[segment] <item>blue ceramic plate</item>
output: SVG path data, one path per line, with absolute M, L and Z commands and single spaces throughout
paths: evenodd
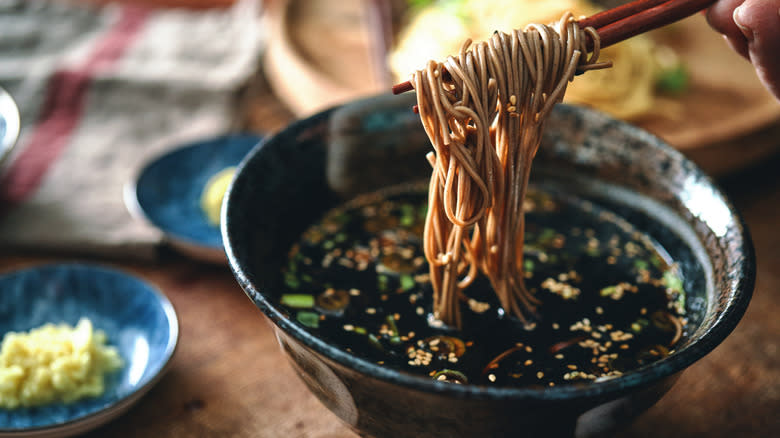
M 178 250 L 194 258 L 216 263 L 226 263 L 219 226 L 209 222 L 200 206 L 200 199 L 204 188 L 210 178 L 225 168 L 237 165 L 263 137 L 253 134 L 237 134 L 220 137 L 183 146 L 154 159 L 143 167 L 135 182 L 127 187 L 125 198 L 128 208 L 135 216 L 146 220 L 163 231 L 169 243 Z
M 40 266 L 0 275 L 0 335 L 13 331 L 27 331 L 47 323 L 64 323 L 75 325 L 81 317 L 90 318 L 94 328 L 106 332 L 108 344 L 116 347 L 125 364 L 119 372 L 107 376 L 105 393 L 97 398 L 85 399 L 69 404 L 55 404 L 42 407 L 10 410 L 0 409 L 0 437 L 61 437 L 81 433 L 99 426 L 123 413 L 156 383 L 166 369 L 174 353 L 178 337 L 178 322 L 172 305 L 164 295 L 152 286 L 130 275 L 103 267 L 78 264 Z

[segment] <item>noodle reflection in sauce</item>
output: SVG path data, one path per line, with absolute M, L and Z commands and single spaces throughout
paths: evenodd
M 536 24 L 509 33 L 495 32 L 489 40 L 473 45 L 466 40 L 458 56 L 452 56 L 442 63 L 430 61 L 424 69 L 416 72 L 410 80 L 416 91 L 420 117 L 434 150 L 426 156 L 433 169 L 429 187 L 429 206 L 425 224 L 423 246 L 434 292 L 433 303 L 434 315 L 447 325 L 461 327 L 460 303 L 466 289 L 480 272 L 488 278 L 503 308 L 522 320 L 535 311 L 538 300 L 524 287 L 523 272 L 524 201 L 532 162 L 540 143 L 544 124 L 555 103 L 562 101 L 567 85 L 579 71 L 609 67 L 609 63 L 599 62 L 599 37 L 593 28 L 580 29 L 570 13 L 565 13 L 555 26 Z M 587 56 L 586 41 L 589 36 L 593 43 L 592 54 Z

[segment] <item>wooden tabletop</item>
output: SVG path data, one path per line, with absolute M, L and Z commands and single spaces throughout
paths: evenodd
M 239 287 L 227 267 L 208 266 L 173 255 L 154 265 L 100 260 L 104 263 L 129 271 L 157 285 L 172 301 L 180 320 L 180 342 L 170 369 L 163 379 L 124 416 L 85 436 L 90 437 L 275 437 L 350 438 L 356 436 L 313 397 L 295 375 L 277 344 L 270 325 Z M 780 155 L 758 166 L 719 181 L 744 215 L 754 238 L 758 263 L 758 278 L 753 300 L 745 316 L 731 336 L 710 354 L 689 368 L 668 395 L 617 436 L 622 438 L 633 437 L 780 437 L 780 176 Z M 250 116 L 242 122 L 253 129 L 272 131 L 284 125 L 292 116 L 269 95 L 259 100 L 257 90 L 250 90 L 244 104 Z M 64 257 L 0 255 L 0 271 L 46 262 L 72 260 Z

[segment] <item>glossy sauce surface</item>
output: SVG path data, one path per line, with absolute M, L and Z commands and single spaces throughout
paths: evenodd
M 360 357 L 388 367 L 449 382 L 523 387 L 556 385 L 610 378 L 666 356 L 685 331 L 685 298 L 680 273 L 663 249 L 617 216 L 586 201 L 538 189 L 531 190 L 525 202 L 526 220 L 524 267 L 526 287 L 542 302 L 532 320 L 525 323 L 504 313 L 484 276 L 479 278 L 463 292 L 463 331 L 445 326 L 431 315 L 432 288 L 428 279 L 428 266 L 420 246 L 427 203 L 425 188 L 409 186 L 359 198 L 329 212 L 321 221 L 311 226 L 291 249 L 284 273 L 286 288 L 280 303 L 312 333 Z

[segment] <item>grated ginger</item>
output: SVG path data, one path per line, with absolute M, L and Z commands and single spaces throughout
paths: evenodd
M 6 409 L 39 406 L 56 402 L 68 403 L 87 397 L 97 397 L 105 391 L 104 375 L 122 367 L 123 362 L 115 347 L 107 346 L 105 333 L 99 330 L 94 330 L 91 321 L 82 317 L 74 328 L 66 324 L 47 324 L 27 332 L 9 332 L 4 336 L 0 350 L 0 408 Z

